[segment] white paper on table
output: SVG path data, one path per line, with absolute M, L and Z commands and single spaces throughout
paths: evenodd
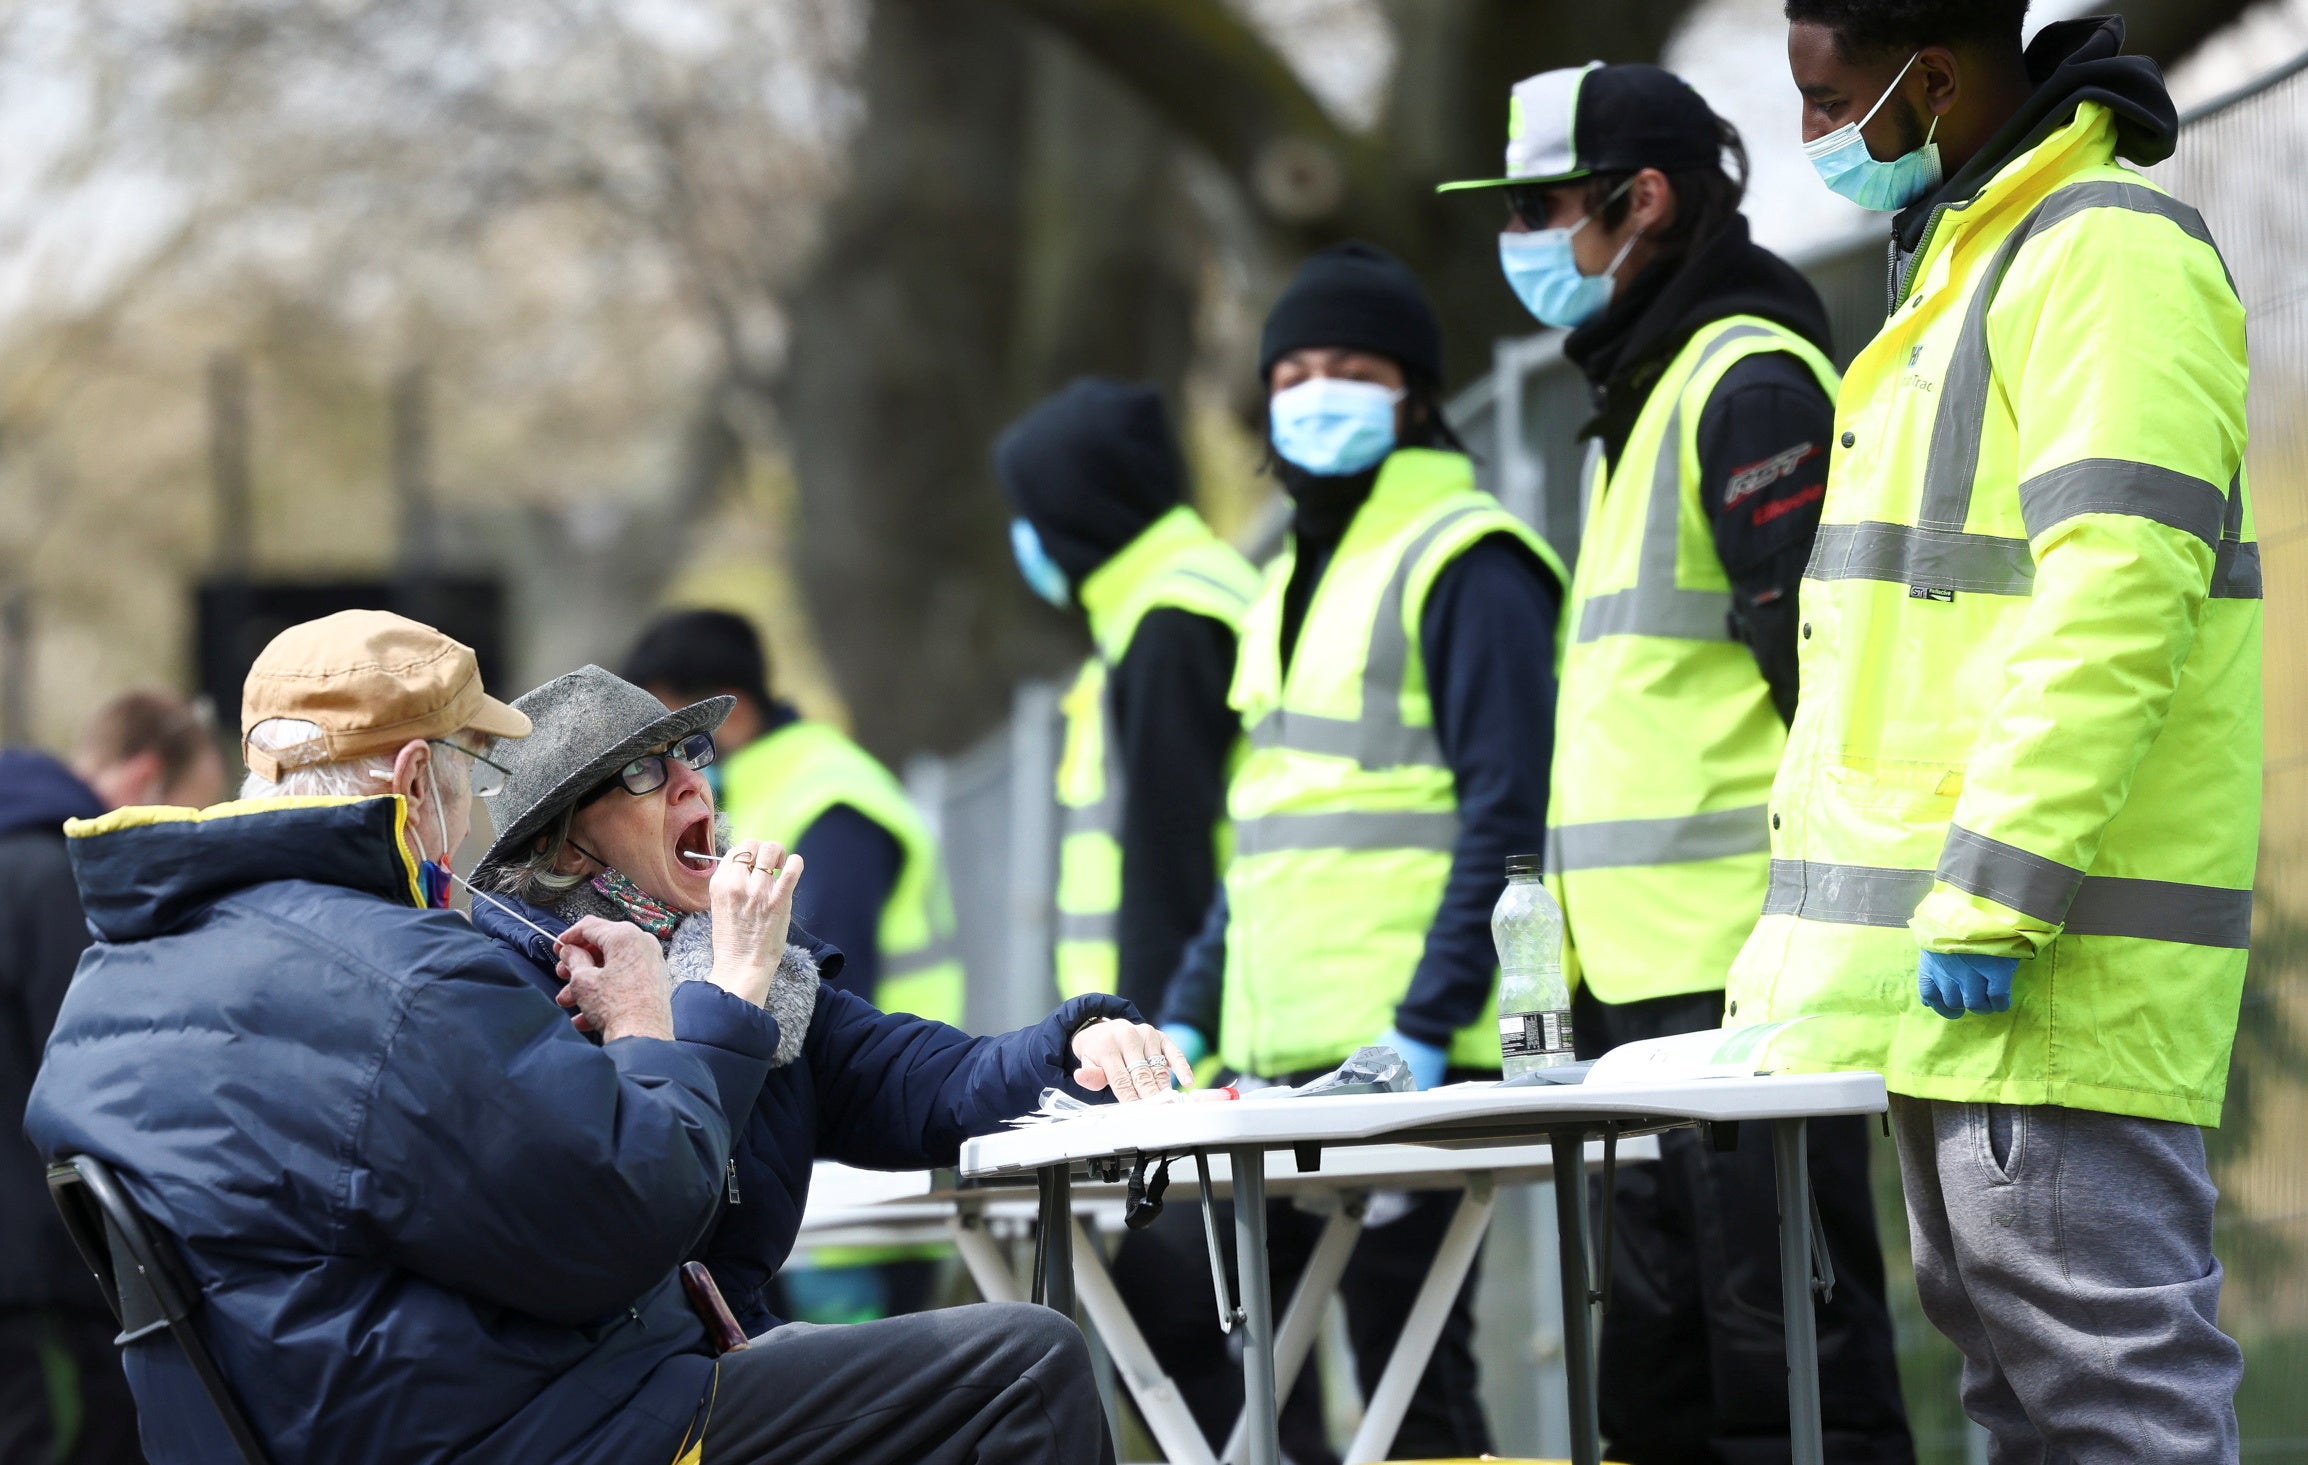
M 1626 1043 L 1615 1048 L 1594 1063 L 1583 1082 L 1587 1087 L 1731 1077 L 1750 1077 L 1775 1071 L 1771 1050 L 1773 1041 L 1790 1027 L 1812 1019 L 1806 1016 L 1773 1023 L 1700 1031 Z

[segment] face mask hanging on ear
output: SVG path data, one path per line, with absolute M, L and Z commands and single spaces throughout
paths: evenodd
M 1831 190 L 1866 209 L 1882 212 L 1899 210 L 1937 188 L 1942 180 L 1940 156 L 1934 140 L 1937 118 L 1933 117 L 1923 145 L 1887 162 L 1874 159 L 1860 132 L 1884 105 L 1920 56 L 1919 52 L 1906 63 L 1883 94 L 1858 122 L 1848 123 L 1802 146 L 1819 176 Z
M 434 761 L 428 758 L 426 774 L 439 851 L 437 858 L 427 858 L 419 862 L 419 884 L 428 909 L 449 909 L 452 889 L 454 852 L 448 848 L 441 784 Z
M 1032 523 L 1020 516 L 1011 522 L 1011 540 L 1014 558 L 1025 581 L 1037 596 L 1058 609 L 1066 609 L 1071 603 L 1069 579 L 1065 572 L 1049 555 Z

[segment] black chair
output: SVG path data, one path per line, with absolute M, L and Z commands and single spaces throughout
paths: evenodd
M 123 1332 L 115 1341 L 121 1348 L 167 1329 L 184 1353 L 246 1465 L 270 1465 L 270 1461 L 192 1322 L 200 1294 L 183 1272 L 181 1262 L 147 1222 L 106 1164 L 83 1154 L 48 1167 L 47 1180 L 53 1200 L 79 1252 L 93 1274 Z

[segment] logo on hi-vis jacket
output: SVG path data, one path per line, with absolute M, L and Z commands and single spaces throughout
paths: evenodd
M 1908 370 L 1899 380 L 1899 384 L 1928 393 L 1936 392 L 1937 386 L 1936 380 L 1922 376 L 1914 370 L 1924 350 L 1921 343 L 1911 346 L 1906 363 Z

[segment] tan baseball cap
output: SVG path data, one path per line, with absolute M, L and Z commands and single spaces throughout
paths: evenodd
M 468 728 L 499 738 L 523 738 L 532 731 L 527 715 L 485 693 L 474 651 L 454 639 L 421 623 L 387 612 L 354 609 L 300 624 L 279 633 L 256 659 L 245 679 L 241 718 L 244 760 L 257 775 L 276 782 L 284 771 L 399 747 L 412 740 L 448 736 Z M 321 727 L 323 736 L 287 749 L 263 750 L 248 744 L 249 733 L 260 723 L 273 718 L 300 719 Z

